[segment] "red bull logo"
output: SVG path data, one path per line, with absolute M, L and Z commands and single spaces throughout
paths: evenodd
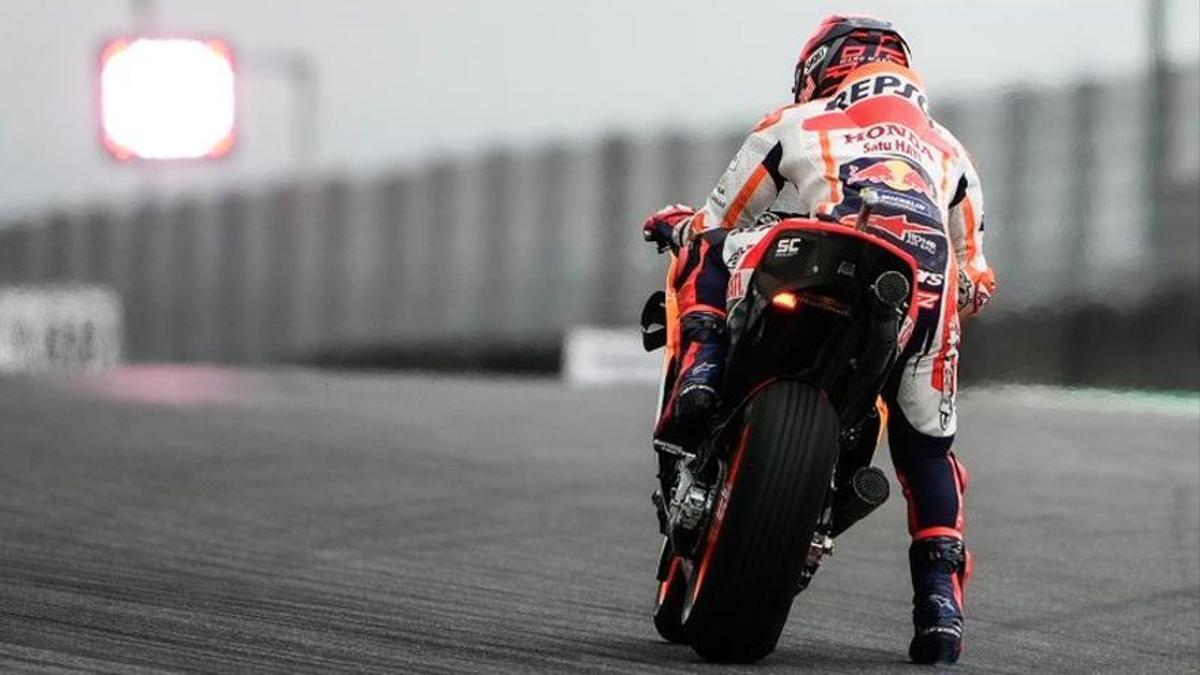
M 862 183 L 883 185 L 896 190 L 918 192 L 931 200 L 935 199 L 934 189 L 928 180 L 910 164 L 902 160 L 890 159 L 871 164 L 856 171 L 849 176 L 848 182 L 852 184 L 858 184 Z
M 928 253 L 935 253 L 937 245 L 926 237 L 943 237 L 943 233 L 937 229 L 929 226 L 911 222 L 904 215 L 890 216 L 870 215 L 869 226 L 874 229 L 885 232 L 904 243 L 918 248 Z M 857 217 L 852 215 L 846 215 L 841 221 L 844 225 L 852 226 L 856 225 Z

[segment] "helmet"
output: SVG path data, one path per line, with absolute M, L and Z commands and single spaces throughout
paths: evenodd
M 822 20 L 815 32 L 806 43 L 795 69 L 793 92 L 797 103 L 831 95 L 849 72 L 866 63 L 880 61 L 888 61 L 905 66 L 909 65 L 910 53 L 907 43 L 899 31 L 890 22 L 864 15 L 831 15 Z

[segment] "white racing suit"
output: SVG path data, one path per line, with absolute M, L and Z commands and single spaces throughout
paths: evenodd
M 977 313 L 995 289 L 994 276 L 983 255 L 983 199 L 979 177 L 960 141 L 929 117 L 923 83 L 917 72 L 882 61 L 853 70 L 832 97 L 786 107 L 765 117 L 745 142 L 705 203 L 684 225 L 687 241 L 673 280 L 681 320 L 695 312 L 721 316 L 741 298 L 752 270 L 741 266 L 743 255 L 771 229 L 758 221 L 769 211 L 785 211 L 853 224 L 861 208 L 860 190 L 871 187 L 879 197 L 868 229 L 907 250 L 919 264 L 917 325 L 882 395 L 889 408 L 888 433 L 893 460 L 909 506 L 909 528 L 914 541 L 945 536 L 961 539 L 964 527 L 963 498 L 969 477 L 951 450 L 957 426 L 956 387 L 961 315 Z

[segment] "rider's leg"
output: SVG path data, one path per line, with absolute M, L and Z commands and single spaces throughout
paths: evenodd
M 661 415 L 656 437 L 675 442 L 686 442 L 687 438 L 702 430 L 697 423 L 713 412 L 719 400 L 727 344 L 725 299 L 730 276 L 722 255 L 726 231 L 714 230 L 695 238 L 688 247 L 680 252 L 672 281 L 678 305 L 680 328 L 680 336 L 678 377 Z
M 951 663 L 959 657 L 963 628 L 964 589 L 971 569 L 970 555 L 964 547 L 964 498 L 969 475 L 951 450 L 957 425 L 955 398 L 957 359 L 958 321 L 952 305 L 944 318 L 921 317 L 939 323 L 938 330 L 922 331 L 920 324 L 912 342 L 930 345 L 926 351 L 922 344 L 911 345 L 904 359 L 897 365 L 884 394 L 889 406 L 888 436 L 892 457 L 908 506 L 908 521 L 912 542 L 909 555 L 914 593 L 914 634 L 909 656 L 917 663 Z

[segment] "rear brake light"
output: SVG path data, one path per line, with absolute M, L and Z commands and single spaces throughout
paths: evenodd
M 794 293 L 788 292 L 782 292 L 775 295 L 772 299 L 772 304 L 776 307 L 790 311 L 796 309 L 799 303 L 798 297 Z

